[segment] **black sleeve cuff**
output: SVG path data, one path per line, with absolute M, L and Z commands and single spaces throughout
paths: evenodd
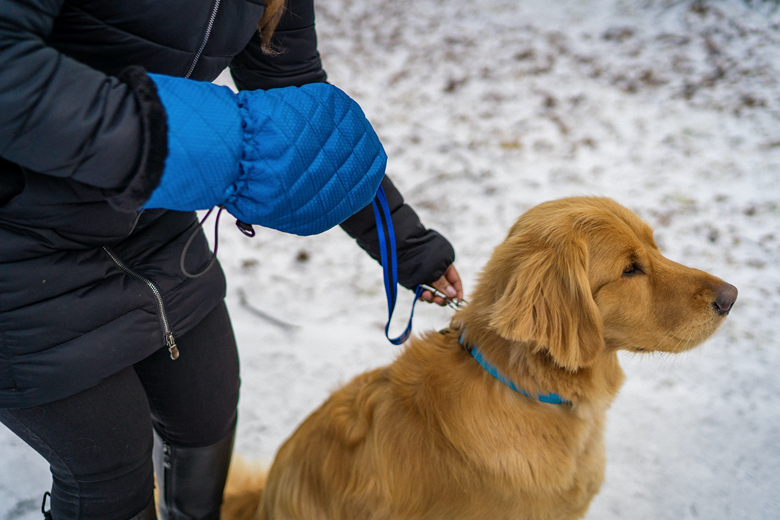
M 401 285 L 412 290 L 421 283 L 430 284 L 439 279 L 454 261 L 455 257 L 454 249 L 444 237 L 434 230 L 425 228 L 412 208 L 404 203 L 403 197 L 386 175 L 382 182 L 392 217 L 396 240 L 398 280 Z M 381 263 L 381 258 L 373 209 L 372 205 L 368 205 L 340 225 L 373 259 Z
M 280 88 L 292 86 L 299 87 L 305 84 L 327 81 L 327 75 L 323 69 L 317 47 L 317 38 L 314 20 L 314 8 L 312 0 L 288 0 L 288 5 L 272 37 L 271 46 L 279 53 L 270 55 L 263 52 L 259 33 L 254 35 L 244 50 L 231 61 L 230 68 L 236 87 L 240 90 L 250 90 Z
M 120 190 L 105 190 L 110 204 L 120 211 L 135 211 L 149 199 L 153 190 L 158 186 L 163 173 L 165 160 L 168 152 L 167 143 L 167 117 L 163 106 L 157 94 L 156 86 L 142 67 L 133 66 L 123 70 L 116 78 L 130 86 L 137 102 L 142 125 L 142 147 L 135 174 L 128 185 Z
M 231 75 L 238 90 L 264 90 L 294 86 L 299 87 L 306 84 L 326 82 L 327 76 L 321 65 L 319 54 L 316 49 L 316 43 L 312 46 L 309 40 L 310 36 L 307 30 L 288 31 L 282 35 L 275 34 L 274 41 L 281 40 L 283 44 L 274 44 L 275 48 L 281 49 L 280 54 L 272 56 L 264 55 L 260 47 L 260 36 L 255 34 L 244 50 L 231 61 L 230 68 Z

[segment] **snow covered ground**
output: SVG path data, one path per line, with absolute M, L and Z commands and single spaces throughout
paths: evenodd
M 427 225 L 444 233 L 455 244 L 467 293 L 490 252 L 520 213 L 541 201 L 577 194 L 610 196 L 637 212 L 656 230 L 656 240 L 669 258 L 713 273 L 738 287 L 740 296 L 727 322 L 710 342 L 680 356 L 621 356 L 628 378 L 608 417 L 606 482 L 590 508 L 588 520 L 780 519 L 780 302 L 780 9 L 775 2 L 747 1 L 631 0 L 425 0 L 406 5 L 380 0 L 330 0 L 317 5 L 320 48 L 330 80 L 358 100 L 377 129 L 389 154 L 388 172 Z M 228 300 L 241 350 L 243 379 L 237 450 L 247 457 L 269 462 L 280 443 L 335 387 L 364 370 L 389 362 L 399 350 L 385 341 L 382 330 L 386 312 L 380 269 L 340 229 L 304 239 L 261 229 L 255 239 L 245 238 L 223 217 L 219 254 L 230 284 Z M 38 519 L 40 496 L 50 483 L 46 462 L 0 426 L 0 520 Z M 417 307 L 415 331 L 445 326 L 452 311 L 422 304 Z M 394 329 L 400 330 L 411 301 L 411 293 L 402 293 Z M 283 323 L 257 316 L 258 309 Z

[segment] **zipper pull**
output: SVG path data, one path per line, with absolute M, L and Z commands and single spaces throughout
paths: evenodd
M 171 360 L 176 360 L 179 356 L 179 351 L 176 344 L 172 333 L 168 333 L 165 338 L 166 340 L 166 345 L 170 353 Z

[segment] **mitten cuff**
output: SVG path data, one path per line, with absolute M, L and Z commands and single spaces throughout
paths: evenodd
M 205 82 L 155 74 L 150 74 L 166 112 L 168 128 L 167 136 L 168 152 L 162 177 L 159 184 L 143 208 L 164 208 L 185 211 L 210 208 L 223 203 L 230 193 L 230 188 L 238 177 L 242 140 L 241 116 L 236 95 L 228 88 Z

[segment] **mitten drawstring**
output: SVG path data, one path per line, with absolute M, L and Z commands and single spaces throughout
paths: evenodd
M 198 232 L 203 226 L 204 222 L 208 219 L 214 208 L 211 208 L 199 222 L 197 228 L 192 232 L 184 247 L 180 259 L 180 268 L 183 274 L 189 278 L 197 278 L 203 275 L 213 266 L 217 259 L 218 243 L 218 237 L 219 221 L 221 214 L 225 207 L 220 204 L 214 226 L 214 249 L 211 258 L 206 266 L 199 272 L 194 274 L 187 271 L 185 267 L 185 260 L 187 252 L 191 244 Z M 243 234 L 251 238 L 255 236 L 254 228 L 250 225 L 236 219 L 236 225 Z

